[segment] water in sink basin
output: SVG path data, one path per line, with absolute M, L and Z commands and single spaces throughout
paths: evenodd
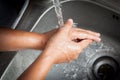
M 115 59 L 118 59 L 120 55 L 119 52 L 120 44 L 119 46 L 120 38 L 119 40 L 120 34 L 119 36 L 120 25 L 120 21 L 118 20 L 113 19 L 113 14 L 120 16 L 114 12 L 89 2 L 81 1 L 69 1 L 64 3 L 63 3 L 62 7 L 63 11 L 63 15 L 65 19 L 65 20 L 69 18 L 73 18 L 75 22 L 77 22 L 80 27 L 82 28 L 89 29 L 102 33 L 102 42 L 98 44 L 99 43 L 94 43 L 92 44 L 86 49 L 81 54 L 78 59 L 68 64 L 62 63 L 64 64 L 60 64 L 54 65 L 48 74 L 46 78 L 46 80 L 89 80 L 88 76 L 88 72 L 87 68 L 89 68 L 88 64 L 91 59 L 96 57 L 97 56 L 109 55 L 110 56 L 115 56 Z M 3 78 L 3 80 L 14 80 L 31 64 L 39 54 L 40 52 L 41 51 L 26 50 L 24 51 L 22 51 L 18 52 L 18 53 L 11 64 L 11 65 Z M 51 29 L 56 28 L 54 27 L 58 24 L 57 19 L 55 16 L 54 9 L 52 8 L 42 15 L 42 16 L 33 28 L 32 31 L 35 32 L 45 32 Z M 119 79 L 115 79 L 115 80 L 119 80 L 120 78 Z

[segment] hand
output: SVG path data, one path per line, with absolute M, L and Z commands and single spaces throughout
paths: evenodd
M 58 29 L 55 29 L 51 30 L 42 34 L 42 38 L 41 38 L 43 43 L 42 46 L 41 50 L 42 48 L 42 51 L 45 47 L 50 38 L 56 33 Z
M 48 57 L 51 57 L 53 59 L 54 63 L 68 62 L 72 60 L 77 58 L 80 52 L 85 48 L 92 42 L 95 41 L 99 42 L 102 39 L 98 38 L 100 37 L 100 34 L 98 33 L 87 30 L 76 28 L 71 27 L 73 26 L 73 22 L 70 18 L 62 27 L 58 29 L 58 30 L 51 38 L 47 43 L 44 51 L 42 52 L 46 54 L 41 54 Z
M 53 64 L 58 63 L 64 62 L 68 62 L 72 60 L 77 58 L 80 52 L 85 48 L 92 42 L 95 41 L 99 42 L 100 40 L 100 35 L 101 34 L 90 31 L 82 29 L 76 28 L 72 28 L 73 24 L 73 22 L 70 18 L 63 26 L 64 27 L 60 27 L 56 32 L 55 34 L 54 32 L 49 35 L 50 34 L 46 33 L 46 37 L 48 41 L 45 47 L 45 48 L 41 54 L 25 71 L 18 79 L 19 80 L 44 80 L 48 72 L 52 66 Z M 50 36 L 53 35 L 52 37 Z

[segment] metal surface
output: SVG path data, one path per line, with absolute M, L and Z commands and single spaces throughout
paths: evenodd
M 111 57 L 120 65 L 120 51 L 119 53 L 120 45 L 120 30 L 120 21 L 119 19 L 120 15 L 114 10 L 107 7 L 105 7 L 95 2 L 87 0 L 88 1 L 84 1 L 74 0 L 72 1 L 63 1 L 62 6 L 63 13 L 64 19 L 65 20 L 69 18 L 73 18 L 75 23 L 78 23 L 78 27 L 79 25 L 81 28 L 93 30 L 101 33 L 102 34 L 101 39 L 102 37 L 102 42 L 98 43 L 95 43 L 95 42 L 92 44 L 81 53 L 78 59 L 68 64 L 66 63 L 62 64 L 58 64 L 54 65 L 48 74 L 46 78 L 46 80 L 99 80 L 95 78 L 94 77 L 92 73 L 92 67 L 94 63 L 98 58 L 106 56 Z M 40 13 L 39 9 L 41 9 L 39 3 L 37 3 L 38 5 L 36 6 L 35 4 L 31 4 L 33 7 L 26 11 L 29 11 L 29 15 L 26 16 L 26 19 L 23 15 L 23 21 L 19 21 L 22 23 L 19 23 L 17 29 L 28 30 L 28 32 L 31 28 L 31 31 L 40 33 L 45 32 L 54 28 L 56 28 L 57 23 L 57 19 L 52 5 L 49 9 L 45 10 L 46 9 L 45 5 L 44 7 L 42 6 L 43 11 Z M 28 50 L 22 50 L 24 51 L 19 51 L 12 61 L 11 63 L 2 77 L 2 80 L 16 80 L 17 77 L 33 62 L 40 53 L 42 51 Z M 118 80 L 120 79 L 119 76 L 116 76 L 114 80 Z M 25 12 L 25 14 L 28 14 L 28 12 Z M 30 10 L 34 10 L 33 12 Z M 39 18 L 37 17 L 40 16 Z M 26 27 L 21 27 L 24 26 Z M 118 72 L 119 74 L 119 69 Z
M 28 6 L 29 2 L 29 0 L 25 0 L 24 4 L 23 4 L 21 9 L 16 19 L 15 18 L 15 22 L 12 24 L 11 28 L 12 26 L 12 29 L 15 29 L 22 17 L 24 13 Z
M 23 10 L 25 6 L 23 6 L 23 4 L 27 6 L 27 4 L 23 2 L 25 2 L 25 0 L 0 0 L 0 27 L 15 28 L 16 27 L 14 24 L 14 27 L 12 26 L 13 24 L 18 22 L 18 18 L 19 20 L 22 15 L 22 11 L 23 12 L 25 11 Z M 15 51 L 13 52 L 0 52 L 0 79 L 2 75 L 6 69 L 13 58 L 15 56 L 16 52 Z

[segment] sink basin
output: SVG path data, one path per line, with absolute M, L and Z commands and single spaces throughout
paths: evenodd
M 120 65 L 120 51 L 119 53 L 120 45 L 120 18 L 119 20 L 120 15 L 112 9 L 106 7 L 93 1 L 84 1 L 75 0 L 71 1 L 62 1 L 62 7 L 64 19 L 65 20 L 69 19 L 67 18 L 72 18 L 77 25 L 78 26 L 81 28 L 88 29 L 98 32 L 100 32 L 102 34 L 101 39 L 102 37 L 102 41 L 99 43 L 94 42 L 80 54 L 78 59 L 70 63 L 57 64 L 53 66 L 46 77 L 46 79 L 44 80 L 120 80 L 120 69 L 119 71 Z M 19 75 L 32 63 L 41 52 L 42 51 L 30 50 L 21 50 L 23 51 L 18 51 L 16 56 L 15 56 L 6 70 L 6 71 L 2 77 L 2 80 L 16 80 Z M 45 32 L 52 29 L 56 28 L 57 24 L 58 26 L 57 21 L 56 14 L 55 14 L 53 6 L 51 6 L 51 7 L 44 11 L 44 13 L 40 15 L 40 16 L 34 24 L 31 29 L 29 28 L 31 27 L 30 25 L 28 29 L 26 27 L 25 30 L 27 30 L 30 29 L 30 31 L 41 33 L 41 32 Z M 18 29 L 21 29 L 19 26 Z

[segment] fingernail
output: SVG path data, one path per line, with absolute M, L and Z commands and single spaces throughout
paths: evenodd
M 73 19 L 68 19 L 69 22 L 73 23 Z
M 97 33 L 97 36 L 101 36 L 101 34 L 99 33 Z

